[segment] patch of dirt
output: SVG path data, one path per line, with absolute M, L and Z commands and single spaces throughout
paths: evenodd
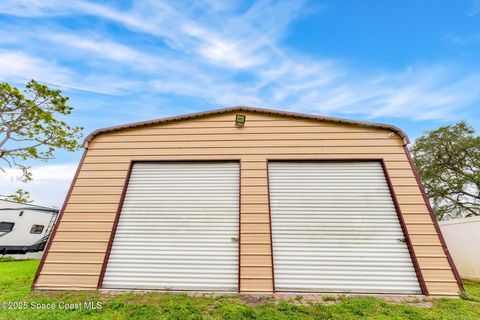
M 419 307 L 432 308 L 434 305 L 432 301 L 420 301 L 422 302 L 412 303 L 408 303 L 411 305 Z
M 247 305 L 253 307 L 271 302 L 273 300 L 271 296 L 261 295 L 240 295 L 240 300 Z

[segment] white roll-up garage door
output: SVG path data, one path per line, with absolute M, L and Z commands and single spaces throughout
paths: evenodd
M 319 292 L 388 293 L 420 293 L 419 284 L 380 162 L 349 161 L 341 162 L 269 162 L 270 195 L 275 281 L 276 291 Z
M 170 162 L 156 163 L 136 163 L 133 167 L 103 282 L 102 288 L 120 288 L 209 291 L 237 291 L 238 279 L 239 162 Z

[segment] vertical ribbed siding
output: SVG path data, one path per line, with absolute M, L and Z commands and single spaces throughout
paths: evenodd
M 332 162 L 270 162 L 269 167 L 274 264 L 276 291 L 311 291 L 369 293 L 420 293 L 419 285 L 398 219 L 380 162 Z
M 102 286 L 104 288 L 122 288 L 207 291 L 237 291 L 238 271 L 239 172 L 239 162 L 204 162 L 192 163 L 172 162 L 134 163 Z
M 440 221 L 439 224 L 449 250 L 461 276 L 465 278 L 476 279 L 480 280 L 480 252 L 479 248 L 480 240 L 480 216 L 473 217 L 461 218 L 451 220 Z

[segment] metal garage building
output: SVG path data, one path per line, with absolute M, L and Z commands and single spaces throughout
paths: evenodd
M 395 126 L 248 107 L 222 109 L 96 130 L 86 138 L 84 154 L 34 282 L 36 289 L 152 289 L 176 291 L 238 292 L 242 293 L 315 292 L 457 295 L 462 284 L 445 244 L 407 150 L 408 137 Z

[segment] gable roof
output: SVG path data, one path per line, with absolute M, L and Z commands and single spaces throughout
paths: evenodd
M 88 143 L 96 136 L 102 133 L 116 131 L 124 129 L 133 128 L 176 121 L 184 120 L 206 116 L 230 112 L 239 112 L 243 111 L 286 116 L 291 117 L 316 120 L 344 124 L 371 127 L 390 130 L 398 134 L 403 140 L 405 146 L 410 143 L 408 136 L 403 130 L 393 125 L 355 120 L 324 116 L 285 111 L 255 107 L 245 106 L 235 106 L 233 107 L 210 110 L 202 112 L 181 115 L 156 119 L 103 128 L 95 130 L 86 137 L 83 144 L 83 147 L 88 148 Z

